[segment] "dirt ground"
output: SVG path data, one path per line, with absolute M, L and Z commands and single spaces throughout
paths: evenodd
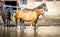
M 38 25 L 39 25 L 37 30 L 35 32 L 34 27 L 35 26 L 30 27 L 32 26 L 25 26 L 25 28 L 21 27 L 23 28 L 18 27 L 20 28 L 15 27 L 7 26 L 9 27 L 5 26 L 5 27 L 1 25 L 0 26 L 0 37 L 60 37 L 60 17 L 55 17 L 57 16 L 51 17 L 53 16 L 49 16 L 44 18 L 40 20 L 39 19 Z M 0 21 L 0 23 L 1 23 L 1 22 Z

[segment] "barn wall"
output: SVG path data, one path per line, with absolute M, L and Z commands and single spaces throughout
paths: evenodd
M 48 8 L 48 12 L 45 12 L 45 15 L 49 15 L 48 16 L 50 15 L 55 16 L 60 16 L 60 1 L 57 1 L 57 3 L 55 3 L 52 1 L 46 1 L 47 7 Z M 39 2 L 37 2 L 34 0 L 28 0 L 27 3 L 28 4 L 21 4 L 20 6 L 23 8 L 27 8 L 32 9 L 36 7 L 41 4 L 40 0 Z

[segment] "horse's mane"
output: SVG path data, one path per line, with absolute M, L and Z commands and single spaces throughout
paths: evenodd
M 40 5 L 33 9 L 37 10 L 35 9 L 41 9 L 43 6 L 43 4 Z
M 32 9 L 27 9 L 29 8 L 22 9 L 25 10 L 29 10 L 33 11 L 34 10 L 40 9 L 44 6 L 42 5 L 46 5 L 43 3 L 38 6 Z

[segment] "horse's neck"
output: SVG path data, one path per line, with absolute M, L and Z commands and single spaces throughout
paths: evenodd
M 36 10 L 36 12 L 35 10 L 36 14 L 41 14 L 41 10 Z
M 37 19 L 40 15 L 42 15 L 42 10 L 36 10 Z

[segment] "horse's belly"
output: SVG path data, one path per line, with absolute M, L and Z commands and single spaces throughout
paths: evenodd
M 31 14 L 24 14 L 26 15 L 22 15 L 21 18 L 23 18 L 25 20 L 33 20 L 37 17 L 35 15 Z

